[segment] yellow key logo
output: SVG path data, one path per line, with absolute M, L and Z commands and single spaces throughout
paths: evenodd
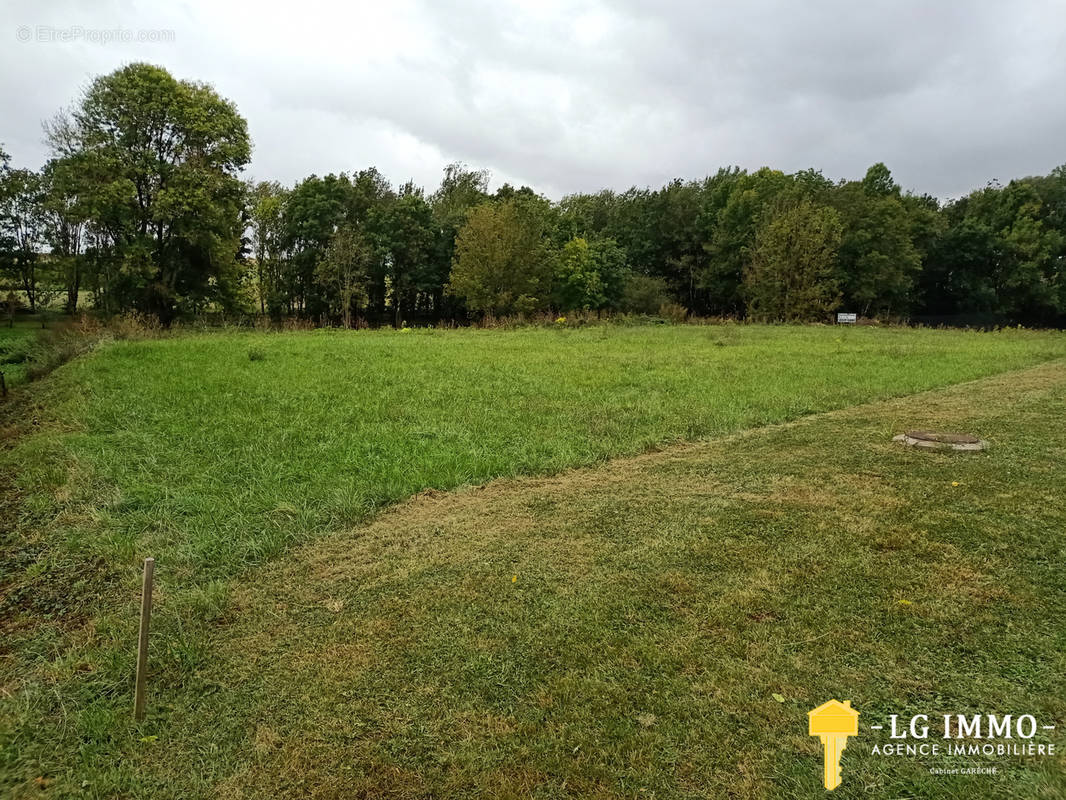
M 824 755 L 824 785 L 827 790 L 834 790 L 841 782 L 840 756 L 845 748 L 848 737 L 857 735 L 859 712 L 851 708 L 850 701 L 840 702 L 834 699 L 827 702 L 808 712 L 810 735 L 819 737 L 823 745 Z

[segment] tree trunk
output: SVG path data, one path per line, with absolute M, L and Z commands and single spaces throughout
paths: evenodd
M 23 287 L 27 297 L 31 314 L 36 312 L 36 277 L 32 267 L 23 266 Z
M 75 262 L 71 276 L 68 282 L 67 291 L 66 314 L 71 315 L 76 314 L 79 297 L 81 274 L 80 266 Z

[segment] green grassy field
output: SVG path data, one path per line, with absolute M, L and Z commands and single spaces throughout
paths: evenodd
M 1066 354 L 1061 334 L 723 326 L 557 330 L 204 335 L 110 344 L 34 385 L 33 419 L 11 426 L 2 466 L 11 475 L 2 579 L 5 638 L 0 686 L 0 785 L 26 796 L 438 796 L 767 797 L 818 792 L 817 743 L 805 736 L 805 710 L 838 693 L 866 710 L 1029 708 L 1063 724 L 1063 630 L 1049 610 L 1063 610 L 1062 509 L 1066 376 L 1061 361 L 969 387 L 874 405 L 733 437 L 729 434 L 1036 365 Z M 1018 766 L 1013 779 L 959 781 L 918 775 L 913 761 L 864 759 L 859 748 L 841 795 L 864 788 L 933 797 L 947 785 L 958 795 L 1059 796 L 1062 761 Z M 138 560 L 149 553 L 159 560 L 150 717 L 140 726 L 128 720 Z M 898 429 L 936 424 L 972 429 L 994 440 L 994 450 L 966 459 L 910 452 L 887 441 Z M 582 465 L 585 471 L 472 488 L 492 478 L 551 474 Z M 375 512 L 420 491 L 424 495 L 390 513 Z

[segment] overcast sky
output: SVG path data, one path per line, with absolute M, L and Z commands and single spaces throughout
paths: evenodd
M 671 0 L 602 2 L 471 0 L 393 0 L 374 2 L 181 0 L 165 3 L 134 0 L 0 0 L 0 139 L 18 166 L 38 167 L 46 157 L 40 122 L 74 101 L 92 77 L 135 60 L 163 65 L 177 77 L 208 81 L 247 118 L 255 149 L 249 175 L 290 184 L 304 176 L 376 166 L 396 184 L 410 178 L 432 189 L 446 163 L 457 160 L 492 171 L 493 183 L 528 184 L 556 199 L 569 192 L 661 184 L 673 177 L 697 178 L 733 163 L 751 169 L 766 165 L 789 171 L 815 166 L 833 179 L 860 177 L 871 163 L 884 160 L 904 187 L 945 197 L 958 196 L 991 180 L 1046 173 L 1066 159 L 1066 0 L 849 0 L 837 2 Z M 119 29 L 133 41 L 101 41 L 109 29 Z M 140 36 L 174 41 L 136 41 Z

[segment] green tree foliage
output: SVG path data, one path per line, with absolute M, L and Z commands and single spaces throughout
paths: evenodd
M 10 231 L 10 223 L 7 219 L 7 214 L 0 211 L 0 274 L 10 281 L 13 272 L 15 252 L 15 240 Z M 8 202 L 6 198 L 12 187 L 10 180 L 11 167 L 9 155 L 0 144 L 0 208 L 6 207 Z M 0 286 L 0 290 L 6 290 L 11 296 L 9 300 L 5 300 L 5 309 L 11 317 L 14 312 L 14 294 L 4 286 Z
M 288 192 L 278 183 L 271 181 L 261 181 L 247 185 L 247 212 L 256 276 L 256 289 L 261 314 L 270 311 L 272 317 L 279 317 L 286 299 L 285 282 L 285 251 L 283 246 L 284 228 L 283 212 Z
M 500 204 L 484 204 L 472 210 L 456 238 L 454 262 L 448 287 L 449 293 L 464 298 L 469 310 L 497 314 L 526 313 L 546 308 L 548 304 L 553 267 L 553 257 L 543 218 L 536 207 L 510 200 Z
M 1066 171 L 1060 167 L 1046 177 L 1018 179 L 1005 187 L 990 185 L 950 204 L 943 209 L 944 228 L 931 247 L 921 277 L 925 313 L 1041 324 L 1061 324 L 1066 314 L 1066 230 L 1063 226 Z
M 468 212 L 488 199 L 489 174 L 487 170 L 471 170 L 464 164 L 457 162 L 448 165 L 445 169 L 441 184 L 430 199 L 437 221 L 443 224 L 449 224 L 458 229 L 465 221 Z
M 565 196 L 559 204 L 559 223 L 556 231 L 557 237 L 554 241 L 559 246 L 574 238 L 595 238 L 602 235 L 612 227 L 612 220 L 618 204 L 614 192 L 607 189 L 595 194 L 575 194 Z
M 837 263 L 837 279 L 842 291 L 844 306 L 865 316 L 901 314 L 909 311 L 914 299 L 914 285 L 921 267 L 921 256 L 915 245 L 907 209 L 887 168 L 879 163 L 871 167 L 863 181 L 843 184 L 833 193 L 833 204 L 839 213 L 844 227 Z
M 366 300 L 365 290 L 370 266 L 375 250 L 358 229 L 348 226 L 340 229 L 333 235 L 316 268 L 315 275 L 318 283 L 327 289 L 325 296 L 346 329 L 352 327 L 354 308 Z
M 243 186 L 237 175 L 250 158 L 250 145 L 245 121 L 231 104 L 205 84 L 176 80 L 165 69 L 145 64 L 131 64 L 93 81 L 66 122 L 50 137 L 56 160 L 70 177 L 84 217 L 96 232 L 97 263 L 104 267 L 95 276 L 95 289 L 103 307 L 113 310 L 134 306 L 168 319 L 182 311 L 194 311 L 211 301 L 230 306 L 235 302 L 242 221 Z
M 997 296 L 1011 314 L 1017 318 L 1044 319 L 1065 312 L 1063 289 L 1063 268 L 1066 255 L 1066 232 L 1053 229 L 1048 223 L 1049 211 L 1035 181 L 1012 181 L 1001 194 L 998 235 L 1001 245 L 996 280 Z
M 651 315 L 656 313 L 665 305 L 672 301 L 668 284 L 662 278 L 635 273 L 629 273 L 624 280 L 619 308 L 626 312 Z
M 899 197 L 901 191 L 899 186 L 894 180 L 888 167 L 882 162 L 877 162 L 869 168 L 861 183 L 863 191 L 870 196 L 879 197 Z
M 489 199 L 488 191 L 489 175 L 488 170 L 473 170 L 458 162 L 447 165 L 440 185 L 429 199 L 435 223 L 439 231 L 443 249 L 441 256 L 445 262 L 450 265 L 454 254 L 454 244 L 459 229 L 463 227 L 471 210 Z
M 347 174 L 336 175 L 332 174 L 320 177 L 313 175 L 297 184 L 289 194 L 284 205 L 282 220 L 281 246 L 287 252 L 289 261 L 285 272 L 289 302 L 289 312 L 299 312 L 315 319 L 327 312 L 330 303 L 315 278 L 316 267 L 323 259 L 335 232 L 346 225 L 361 228 L 366 220 L 353 218 L 352 185 Z
M 663 266 L 662 275 L 672 286 L 675 294 L 686 307 L 702 309 L 707 307 L 701 279 L 708 266 L 708 254 L 704 246 L 703 213 L 704 187 L 700 182 L 675 179 L 658 192 L 655 201 L 660 248 L 659 259 Z
M 373 213 L 372 224 L 386 276 L 391 300 L 391 315 L 394 326 L 399 327 L 403 321 L 405 312 L 432 311 L 448 275 L 440 269 L 437 250 L 432 209 L 419 189 L 409 184 L 402 188 L 399 196 L 379 205 Z
M 718 313 L 739 314 L 745 309 L 744 272 L 749 263 L 756 233 L 763 219 L 764 209 L 771 206 L 778 198 L 792 189 L 793 185 L 791 178 L 782 172 L 763 168 L 752 174 L 719 175 L 720 193 L 708 216 L 708 234 L 704 246 L 709 256 L 709 264 L 700 281 L 712 291 L 714 299 L 710 310 Z
M 606 239 L 589 241 L 580 236 L 568 241 L 559 251 L 556 259 L 552 303 L 553 307 L 561 311 L 576 310 L 597 310 L 620 307 L 627 272 L 624 253 L 612 239 Z
M 805 198 L 798 201 L 778 204 L 776 212 L 765 220 L 757 232 L 750 262 L 745 272 L 745 290 L 750 316 L 764 320 L 807 321 L 823 319 L 839 305 L 839 292 L 834 276 L 834 269 L 843 229 L 839 214 L 831 208 L 817 205 Z
M 76 176 L 72 175 L 68 165 L 53 161 L 46 164 L 41 174 L 43 195 L 41 203 L 45 240 L 49 249 L 49 261 L 54 281 L 60 284 L 65 295 L 65 310 L 70 315 L 77 311 L 85 269 L 86 224 L 77 187 Z
M 701 180 L 675 179 L 663 186 L 571 194 L 554 204 L 527 186 L 503 185 L 490 193 L 488 172 L 457 163 L 446 166 L 439 186 L 429 194 L 410 183 L 395 190 L 376 169 L 308 177 L 289 189 L 274 182 L 242 183 L 238 177 L 249 158 L 248 130 L 233 106 L 204 84 L 177 80 L 161 68 L 135 63 L 94 80 L 74 107 L 45 125 L 54 156 L 39 173 L 14 169 L 0 151 L 0 262 L 6 290 L 18 290 L 32 306 L 62 290 L 73 313 L 83 286 L 93 289 L 96 307 L 110 312 L 136 308 L 168 319 L 183 312 L 253 310 L 348 325 L 356 314 L 374 324 L 464 319 L 468 312 L 511 313 L 547 308 L 657 310 L 665 304 L 680 305 L 695 315 L 821 317 L 835 296 L 863 316 L 963 322 L 1066 325 L 1066 168 L 987 187 L 948 203 L 903 191 L 885 164 L 876 162 L 861 179 L 834 183 L 812 168 L 788 174 L 766 167 L 751 172 L 728 166 Z M 338 252 L 359 241 L 360 270 L 346 272 Z M 812 265 L 829 249 L 835 254 L 831 276 Z M 814 293 L 797 306 L 791 278 Z M 356 290 L 343 277 L 357 275 Z
M 40 249 L 44 241 L 45 227 L 44 207 L 45 192 L 42 177 L 28 169 L 11 169 L 4 153 L 0 169 L 0 268 L 12 283 L 24 292 L 31 311 L 35 309 L 40 299 Z
M 345 199 L 344 214 L 345 224 L 356 226 L 364 231 L 369 241 L 380 246 L 380 239 L 375 227 L 378 212 L 382 206 L 390 203 L 395 199 L 396 194 L 387 179 L 373 166 L 356 172 L 349 180 L 350 188 L 344 189 Z M 388 284 L 388 265 L 380 248 L 373 259 L 366 287 L 368 314 L 379 320 L 387 317 L 386 307 L 390 297 L 390 288 Z
M 87 267 L 85 250 L 90 234 L 84 196 L 80 189 L 80 176 L 69 160 L 52 159 L 41 169 L 42 189 L 42 209 L 45 241 L 49 250 L 49 259 L 53 281 L 65 294 L 65 309 L 68 314 L 76 313 Z M 61 114 L 45 125 L 46 134 L 51 142 L 60 144 L 68 153 L 75 146 L 77 134 L 69 115 Z

